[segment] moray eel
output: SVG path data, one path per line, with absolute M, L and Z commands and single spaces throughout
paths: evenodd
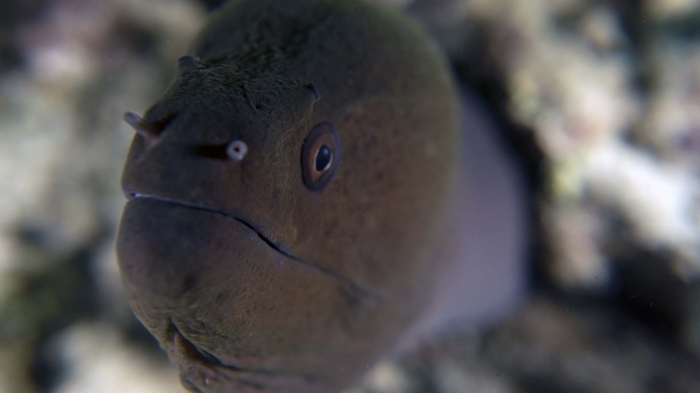
M 130 111 L 124 118 L 136 131 L 123 173 L 122 186 L 127 198 L 117 240 L 117 252 L 127 296 L 134 313 L 158 340 L 179 369 L 183 386 L 192 392 L 337 392 L 355 383 L 377 361 L 406 352 L 425 339 L 456 324 L 475 324 L 500 315 L 517 303 L 522 291 L 523 222 L 518 183 L 509 160 L 493 141 L 493 130 L 476 103 L 463 100 L 443 55 L 414 22 L 399 13 L 368 2 L 344 0 L 232 0 L 215 12 L 187 55 L 179 60 L 179 72 L 163 97 L 142 117 Z

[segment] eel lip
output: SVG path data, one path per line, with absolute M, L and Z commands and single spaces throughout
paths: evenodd
M 289 257 L 290 256 L 272 241 L 265 236 L 260 230 L 248 222 L 236 216 L 224 211 L 214 208 L 190 202 L 175 199 L 140 193 L 128 190 L 124 190 L 125 195 L 129 201 L 139 198 L 148 199 L 165 203 L 169 203 L 183 207 L 198 210 L 215 214 L 234 220 L 245 226 L 257 234 L 264 242 L 277 251 Z
M 236 221 L 255 233 L 262 241 L 275 251 L 295 262 L 317 271 L 330 277 L 337 281 L 350 298 L 356 299 L 361 302 L 371 301 L 376 297 L 349 278 L 336 271 L 310 261 L 298 257 L 289 252 L 272 240 L 260 230 L 250 223 L 243 219 L 225 211 L 219 209 L 181 200 L 140 193 L 130 190 L 124 190 L 126 196 L 129 201 L 133 200 L 137 198 L 142 198 L 176 205 L 223 216 Z

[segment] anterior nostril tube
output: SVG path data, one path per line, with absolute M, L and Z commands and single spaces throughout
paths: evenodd
M 162 131 L 165 127 L 167 125 L 168 121 L 154 123 L 146 121 L 134 112 L 130 111 L 125 113 L 124 120 L 140 135 L 149 141 L 153 141 L 157 139 L 160 135 Z
M 227 156 L 235 161 L 239 161 L 243 159 L 247 153 L 248 149 L 247 144 L 240 140 L 234 140 L 227 145 L 226 152 Z

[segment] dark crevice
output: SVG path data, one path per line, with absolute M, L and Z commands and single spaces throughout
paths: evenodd
M 30 364 L 29 374 L 40 391 L 51 391 L 58 386 L 67 371 L 56 340 L 57 335 L 80 320 L 97 318 L 99 314 L 98 288 L 92 267 L 95 250 L 102 244 L 108 233 L 102 228 L 81 247 L 57 258 L 49 268 L 36 274 L 32 273 L 18 277 L 22 290 L 11 299 L 12 303 L 0 308 L 0 321 L 9 321 L 13 322 L 5 325 L 0 322 L 0 340 L 11 340 L 31 329 L 35 341 L 29 341 L 35 354 Z M 20 229 L 17 234 L 23 242 L 27 253 L 33 252 L 37 255 L 50 255 L 51 251 L 48 236 L 35 228 L 26 227 Z
M 201 1 L 209 11 L 212 11 L 217 9 L 221 7 L 225 2 L 225 0 L 201 0 Z

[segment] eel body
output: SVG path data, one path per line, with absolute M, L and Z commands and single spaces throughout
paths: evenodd
M 516 304 L 522 292 L 523 218 L 518 184 L 512 164 L 494 140 L 493 129 L 474 102 L 461 98 L 444 56 L 413 22 L 396 12 L 362 1 L 338 0 L 231 0 L 213 15 L 187 55 L 181 58 L 178 74 L 163 97 L 141 117 L 131 112 L 125 118 L 136 130 L 121 183 L 127 198 L 117 241 L 117 254 L 131 308 L 179 367 L 183 386 L 194 392 L 336 392 L 355 383 L 376 361 L 409 350 L 426 337 L 462 322 L 472 325 L 497 317 Z

